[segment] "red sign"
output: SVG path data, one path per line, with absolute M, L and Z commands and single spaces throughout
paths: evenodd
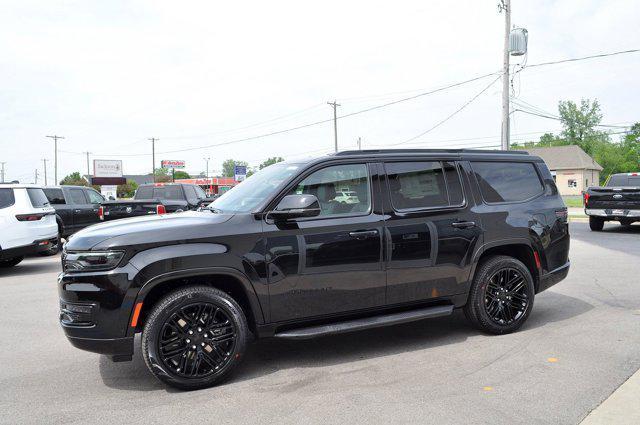
M 162 160 L 161 163 L 161 168 L 178 169 L 184 169 L 185 167 L 185 161 L 181 160 Z

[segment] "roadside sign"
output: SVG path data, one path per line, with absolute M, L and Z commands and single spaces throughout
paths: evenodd
M 240 182 L 244 180 L 245 180 L 247 172 L 246 168 L 248 167 L 240 165 L 235 165 L 234 170 L 234 174 L 235 174 L 234 178 L 235 180 Z
M 161 166 L 162 168 L 175 169 L 184 169 L 185 167 L 185 161 L 183 160 L 162 160 L 161 162 Z
M 122 160 L 106 160 L 94 159 L 94 177 L 123 177 Z

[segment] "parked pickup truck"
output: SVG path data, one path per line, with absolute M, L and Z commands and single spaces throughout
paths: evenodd
M 624 226 L 631 225 L 633 222 L 640 221 L 640 172 L 628 173 L 614 174 L 609 178 L 604 187 L 589 187 L 584 193 L 584 202 L 585 212 L 589 217 L 589 222 L 591 230 L 596 231 L 602 231 L 605 221 L 618 221 Z
M 72 234 L 90 225 L 100 222 L 99 214 L 101 204 L 106 200 L 103 196 L 93 188 L 81 186 L 68 186 L 54 186 L 44 187 L 43 190 L 51 206 L 55 209 L 56 221 L 58 228 L 58 238 L 67 238 Z M 59 246 L 55 245 L 51 247 L 51 253 L 57 252 Z
M 151 184 L 141 185 L 137 190 L 132 200 L 114 201 L 103 201 L 100 215 L 103 220 L 110 220 L 131 217 L 178 212 L 190 210 L 196 210 L 201 207 L 208 205 L 213 200 L 208 198 L 204 190 L 198 186 L 193 184 L 171 183 L 157 183 Z

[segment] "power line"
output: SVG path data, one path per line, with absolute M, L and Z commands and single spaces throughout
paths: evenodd
M 527 65 L 525 69 L 530 68 L 563 63 L 569 62 L 573 62 L 591 59 L 607 57 L 631 53 L 635 53 L 640 52 L 640 49 L 631 49 L 627 50 L 607 53 L 600 54 L 568 59 L 553 61 L 545 62 L 529 65 Z
M 472 103 L 485 92 L 495 83 L 503 77 L 499 76 L 488 85 L 479 92 L 451 114 L 444 118 L 428 129 L 402 142 L 389 145 L 394 146 L 405 144 L 410 142 L 421 137 L 437 128 L 443 124 L 456 115 Z

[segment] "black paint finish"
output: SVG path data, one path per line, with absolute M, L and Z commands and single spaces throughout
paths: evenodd
M 73 235 L 65 246 L 66 251 L 124 250 L 125 256 L 114 270 L 93 272 L 63 272 L 58 279 L 61 303 L 92 305 L 88 326 L 63 323 L 63 329 L 74 345 L 86 350 L 126 356 L 133 352 L 132 336 L 143 327 L 146 313 L 163 294 L 182 285 L 193 283 L 214 285 L 233 294 L 243 306 L 252 328 L 259 337 L 301 328 L 438 306 L 464 306 L 475 268 L 485 255 L 497 252 L 518 257 L 530 268 L 539 292 L 563 279 L 568 271 L 569 236 L 565 208 L 549 171 L 539 158 L 514 153 L 455 151 L 368 152 L 364 151 L 330 156 L 300 164 L 295 175 L 275 187 L 272 194 L 249 213 L 233 214 L 220 211 L 184 212 L 161 216 L 153 215 L 107 222 L 92 226 Z M 325 167 L 350 164 L 366 165 L 370 193 L 366 194 L 371 201 L 369 210 L 347 214 L 275 220 L 267 214 L 308 175 Z M 449 188 L 439 199 L 449 199 L 449 206 L 396 211 L 391 202 L 389 180 L 385 172 L 385 163 L 413 161 L 441 163 L 447 173 L 439 182 Z M 531 199 L 519 202 L 489 204 L 483 201 L 472 164 L 479 160 L 500 166 L 501 161 L 534 163 L 544 191 Z M 130 326 L 136 303 L 144 303 L 137 327 Z M 405 193 L 406 205 L 419 205 L 414 194 Z

